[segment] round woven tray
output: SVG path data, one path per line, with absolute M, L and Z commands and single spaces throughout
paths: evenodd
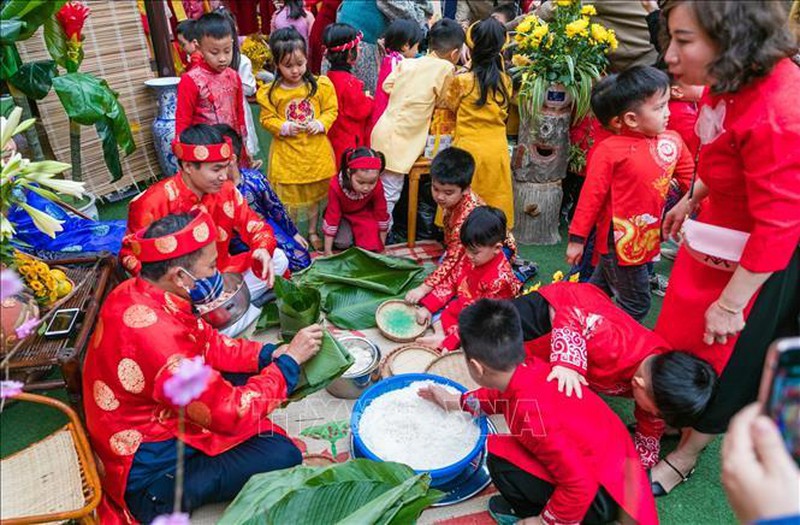
M 459 383 L 469 390 L 479 388 L 479 385 L 470 377 L 463 351 L 454 351 L 441 356 L 428 365 L 425 372 L 441 376 Z
M 430 364 L 440 356 L 439 352 L 432 348 L 421 344 L 408 344 L 395 349 L 388 354 L 383 362 L 381 369 L 382 377 L 387 378 L 396 375 L 408 373 L 423 373 L 429 364 Z
M 429 321 L 423 325 L 419 325 L 416 321 L 416 307 L 401 300 L 394 299 L 385 302 L 380 305 L 376 311 L 376 324 L 381 334 L 388 339 L 397 342 L 404 343 L 408 343 L 413 341 L 422 335 L 428 328 Z

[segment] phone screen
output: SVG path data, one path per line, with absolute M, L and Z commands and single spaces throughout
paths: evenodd
M 792 454 L 796 462 L 800 465 L 800 348 L 794 348 L 780 353 L 767 402 L 767 413 L 776 423 L 779 428 L 788 451 Z
M 47 332 L 54 333 L 58 333 L 66 331 L 69 329 L 77 312 L 73 310 L 66 310 L 64 311 L 60 311 L 55 314 L 48 328 Z

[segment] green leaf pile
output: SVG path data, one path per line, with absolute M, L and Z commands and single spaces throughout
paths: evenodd
M 315 288 L 308 286 L 300 286 L 279 276 L 275 281 L 274 288 L 277 299 L 278 317 L 281 328 L 281 337 L 287 342 L 292 339 L 298 331 L 319 321 L 321 300 L 320 292 Z
M 322 309 L 331 323 L 342 329 L 367 329 L 375 326 L 375 312 L 380 304 L 390 299 L 403 298 L 408 291 L 422 283 L 427 271 L 413 260 L 376 254 L 357 248 L 350 248 L 344 252 L 330 257 L 316 259 L 309 268 L 294 276 L 294 280 L 301 285 L 318 289 L 322 298 Z
M 429 488 L 430 478 L 428 473 L 416 474 L 409 466 L 388 462 L 379 463 L 357 458 L 346 463 L 323 467 L 298 466 L 290 469 L 254 475 L 226 510 L 219 523 L 225 525 L 277 524 L 298 523 L 353 525 L 377 524 L 384 525 L 403 525 L 415 522 L 423 510 L 443 497 L 444 493 Z

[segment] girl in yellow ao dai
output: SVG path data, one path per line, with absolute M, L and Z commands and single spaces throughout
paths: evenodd
M 316 249 L 321 249 L 321 241 L 316 229 L 319 213 L 319 204 L 327 195 L 330 178 L 336 173 L 336 169 L 333 150 L 326 134 L 338 116 L 337 99 L 334 86 L 327 77 L 315 78 L 307 68 L 307 52 L 305 40 L 294 28 L 288 27 L 276 31 L 271 35 L 269 43 L 276 66 L 276 78 L 271 84 L 263 86 L 257 94 L 257 100 L 262 107 L 260 122 L 273 136 L 269 162 L 268 177 L 282 203 L 296 216 L 297 208 L 307 208 L 309 223 L 309 240 Z
M 501 52 L 506 40 L 506 31 L 504 26 L 492 17 L 471 26 L 467 32 L 467 44 L 471 50 L 471 65 L 469 70 L 456 76 L 448 91 L 447 104 L 456 114 L 456 126 L 452 145 L 466 150 L 474 157 L 476 165 L 471 188 L 486 204 L 501 209 L 506 215 L 509 230 L 513 227 L 514 217 L 513 192 L 510 159 L 506 134 L 506 119 L 512 94 L 512 84 L 508 75 L 504 73 Z

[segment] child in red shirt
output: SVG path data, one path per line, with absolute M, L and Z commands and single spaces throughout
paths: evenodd
M 355 149 L 347 149 L 340 160 L 341 168 L 337 177 L 331 179 L 329 188 L 327 208 L 323 217 L 324 251 L 325 256 L 332 255 L 334 246 L 339 249 L 345 249 L 353 245 L 370 251 L 383 252 L 389 225 L 389 216 L 382 184 L 380 180 L 380 174 L 385 166 L 385 162 L 383 154 L 366 147 Z
M 358 45 L 363 35 L 353 27 L 347 24 L 336 23 L 328 26 L 324 31 L 323 38 L 330 67 L 327 76 L 333 84 L 336 92 L 339 111 L 337 118 L 328 132 L 328 137 L 333 148 L 338 170 L 340 166 L 340 159 L 346 150 L 369 145 L 369 135 L 367 131 L 368 120 L 373 110 L 373 98 L 364 92 L 364 83 L 351 72 L 358 56 Z
M 698 103 L 703 94 L 704 86 L 689 85 L 673 78 L 670 88 L 669 110 L 670 114 L 667 129 L 672 130 L 680 134 L 694 160 L 696 156 L 700 145 L 700 140 L 695 131 L 695 126 L 698 116 Z
M 581 259 L 585 242 L 592 228 L 597 227 L 596 252 L 600 258 L 590 281 L 600 287 L 609 295 L 615 295 L 620 307 L 637 320 L 642 320 L 649 312 L 651 301 L 650 281 L 647 264 L 659 255 L 661 219 L 669 186 L 674 175 L 684 190 L 688 189 L 693 170 L 693 159 L 678 133 L 667 130 L 669 91 L 669 79 L 664 72 L 650 66 L 638 66 L 602 79 L 593 89 L 591 101 L 593 112 L 604 127 L 614 130 L 617 134 L 607 138 L 597 145 L 588 163 L 586 178 L 569 231 L 567 262 L 574 265 Z
M 466 251 L 466 261 L 458 269 L 457 274 L 450 288 L 442 287 L 435 288 L 420 301 L 420 307 L 417 312 L 417 322 L 424 324 L 431 319 L 432 314 L 444 308 L 440 321 L 434 325 L 435 335 L 422 338 L 418 341 L 450 352 L 460 347 L 460 338 L 458 330 L 458 316 L 464 308 L 481 298 L 508 299 L 516 297 L 522 283 L 517 278 L 502 248 L 507 234 L 507 223 L 505 215 L 500 209 L 489 206 L 478 206 L 467 217 L 460 229 L 460 240 Z
M 237 71 L 229 67 L 233 59 L 234 47 L 232 26 L 229 18 L 219 13 L 207 13 L 198 19 L 191 29 L 203 61 L 182 75 L 178 87 L 176 118 L 176 136 L 180 136 L 183 130 L 195 124 L 228 124 L 245 140 L 247 135 L 244 111 L 244 99 L 242 83 Z

